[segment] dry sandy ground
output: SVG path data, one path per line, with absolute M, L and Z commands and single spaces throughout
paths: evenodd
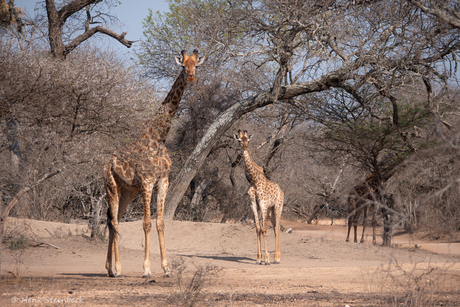
M 3 278 L 0 282 L 0 306 L 111 306 L 115 305 L 138 306 L 142 305 L 165 306 L 187 305 L 206 306 L 347 306 L 460 306 L 460 243 L 432 242 L 417 240 L 406 234 L 395 236 L 396 247 L 372 246 L 368 237 L 365 244 L 345 243 L 346 226 L 309 225 L 283 220 L 284 230 L 292 228 L 292 233 L 283 232 L 280 239 L 282 256 L 281 264 L 256 265 L 256 238 L 254 226 L 250 224 L 228 224 L 167 221 L 165 231 L 168 260 L 174 267 L 174 278 L 164 277 L 160 265 L 156 230 L 151 235 L 151 256 L 153 279 L 148 280 L 141 278 L 143 258 L 143 234 L 141 221 L 121 223 L 121 259 L 124 278 L 109 278 L 105 269 L 107 241 L 87 239 L 87 225 L 68 224 L 15 219 L 9 218 L 5 238 L 18 244 L 21 235 L 28 238 L 29 248 L 10 250 L 10 242 L 3 242 L 1 270 Z M 274 236 L 270 228 L 269 237 L 269 251 L 273 262 Z

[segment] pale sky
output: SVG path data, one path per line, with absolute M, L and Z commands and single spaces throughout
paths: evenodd
M 127 31 L 126 39 L 135 41 L 138 40 L 143 39 L 143 35 L 142 22 L 148 14 L 148 9 L 150 8 L 154 11 L 164 12 L 169 10 L 168 3 L 164 0 L 122 0 L 119 6 L 111 8 L 110 14 L 117 16 L 120 21 L 124 26 L 120 29 L 112 29 L 119 33 Z M 37 2 L 43 2 L 45 1 L 19 0 L 15 0 L 15 5 L 21 8 L 25 8 L 29 15 L 34 16 L 34 8 Z M 120 50 L 121 53 L 128 53 L 128 57 L 136 46 L 135 44 L 129 49 L 122 45 L 117 40 L 106 40 L 108 44 L 116 50 Z

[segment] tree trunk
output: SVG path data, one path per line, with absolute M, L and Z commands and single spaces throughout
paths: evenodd
M 65 47 L 62 38 L 62 30 L 64 22 L 60 20 L 59 14 L 57 10 L 55 5 L 54 0 L 46 0 L 46 5 L 48 20 L 48 35 L 51 53 L 54 57 L 60 60 L 64 60 L 66 56 Z
M 5 209 L 4 207 L 3 198 L 3 194 L 1 190 L 0 193 L 0 280 L 1 278 L 1 262 L 2 256 L 1 258 L 2 252 L 2 244 L 3 238 L 4 226 L 6 221 L 6 217 L 3 216 L 3 213 Z
M 96 200 L 92 207 L 91 219 L 90 222 L 91 234 L 91 238 L 95 238 L 96 237 L 101 233 L 100 230 L 100 214 L 102 209 L 102 205 L 105 194 L 103 194 Z
M 17 135 L 17 121 L 11 117 L 7 116 L 6 118 L 7 126 L 7 139 L 9 143 L 10 157 L 11 168 L 12 172 L 14 175 L 18 175 L 21 155 L 19 144 L 16 137 Z
M 191 210 L 195 209 L 199 205 L 203 193 L 206 188 L 212 181 L 211 179 L 204 179 L 201 183 L 196 189 L 190 205 Z

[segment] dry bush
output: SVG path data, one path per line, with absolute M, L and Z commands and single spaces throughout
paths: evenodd
M 153 113 L 155 100 L 144 80 L 138 78 L 134 70 L 124 67 L 123 62 L 111 53 L 89 48 L 73 52 L 65 62 L 58 61 L 37 50 L 20 51 L 11 46 L 5 40 L 0 40 L 0 92 L 2 97 L 1 118 L 0 153 L 1 167 L 0 189 L 3 193 L 3 200 L 7 203 L 22 186 L 32 183 L 45 173 L 63 165 L 68 166 L 63 173 L 34 188 L 10 213 L 14 216 L 41 219 L 51 219 L 66 220 L 91 215 L 92 208 L 104 195 L 101 178 L 103 165 L 115 147 L 130 141 L 140 125 Z M 19 167 L 15 169 L 11 161 L 11 153 L 8 147 L 14 140 L 19 145 L 20 155 Z M 13 121 L 16 128 L 14 134 L 7 121 Z
M 430 264 L 400 264 L 396 259 L 392 259 L 388 266 L 384 268 L 382 272 L 377 272 L 381 281 L 373 296 L 380 298 L 373 302 L 374 306 L 401 306 L 410 307 L 433 306 L 453 306 L 457 304 L 458 291 L 452 288 L 452 284 L 450 284 L 450 280 L 447 276 L 444 268 L 434 266 Z
M 460 198 L 458 187 L 454 187 L 436 196 L 432 196 L 460 176 L 460 167 L 459 152 L 442 143 L 431 148 L 421 151 L 411 160 L 406 168 L 395 176 L 395 177 L 389 184 L 389 188 L 394 190 L 400 195 L 402 208 L 401 209 L 407 218 L 405 225 L 407 229 L 412 229 L 416 227 L 417 229 L 431 233 L 432 238 L 439 238 L 448 235 L 453 235 L 460 230 L 460 211 L 458 205 Z
M 222 269 L 218 267 L 209 265 L 196 267 L 196 270 L 191 272 L 191 277 L 185 275 L 187 267 L 183 259 L 179 258 L 180 259 L 175 258 L 172 262 L 170 266 L 172 273 L 177 280 L 177 289 L 179 290 L 171 295 L 172 303 L 176 306 L 195 306 L 202 298 L 202 291 L 208 282 L 209 283 L 211 278 L 218 275 Z

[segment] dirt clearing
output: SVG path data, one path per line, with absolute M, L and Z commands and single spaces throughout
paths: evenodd
M 87 238 L 89 228 L 85 225 L 44 222 L 9 218 L 5 233 L 8 241 L 3 243 L 1 293 L 0 306 L 49 306 L 61 304 L 82 306 L 149 305 L 245 306 L 249 305 L 278 306 L 368 306 L 372 305 L 447 306 L 460 306 L 460 243 L 420 241 L 406 234 L 397 235 L 394 240 L 396 247 L 372 246 L 368 237 L 365 244 L 346 243 L 346 226 L 309 225 L 283 220 L 284 231 L 293 228 L 291 233 L 282 232 L 280 239 L 282 257 L 281 264 L 256 265 L 256 233 L 253 225 L 167 221 L 165 231 L 168 260 L 174 271 L 174 278 L 164 277 L 160 265 L 158 242 L 155 230 L 151 236 L 151 259 L 153 279 L 142 279 L 143 243 L 142 221 L 121 223 L 120 255 L 124 278 L 109 278 L 105 269 L 107 241 L 93 241 Z M 274 254 L 274 235 L 270 228 L 268 239 L 271 262 Z M 24 248 L 20 245 L 23 240 L 28 247 Z M 11 250 L 12 241 L 18 247 Z

